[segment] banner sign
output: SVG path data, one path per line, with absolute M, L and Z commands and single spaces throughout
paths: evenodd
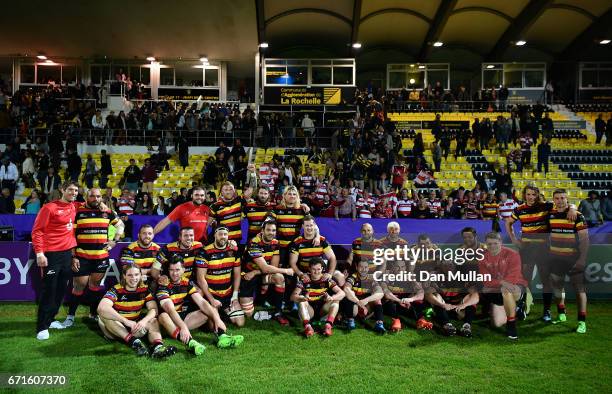
M 160 100 L 196 100 L 200 99 L 206 101 L 220 101 L 220 93 L 218 88 L 189 87 L 179 88 L 181 87 L 173 88 L 164 88 L 160 87 L 158 90 L 158 96 Z
M 41 276 L 41 269 L 37 267 L 30 243 L 26 242 L 0 242 L 0 301 L 35 301 L 40 288 Z M 612 245 L 592 245 L 587 260 L 587 265 L 585 269 L 585 277 L 588 285 L 587 292 L 594 298 L 609 298 L 612 294 Z M 107 288 L 115 284 L 119 279 L 120 271 L 118 267 L 121 250 L 130 243 L 119 243 L 110 252 L 110 264 L 102 284 Z M 339 262 L 344 262 L 348 257 L 351 248 L 350 244 L 339 245 L 335 243 L 332 247 Z M 537 279 L 535 283 L 534 293 L 540 293 L 542 286 Z M 439 243 L 439 247 L 455 247 L 459 244 L 447 244 Z M 572 295 L 571 286 L 568 281 L 566 288 L 568 295 Z
M 314 105 L 318 106 L 327 105 L 339 105 L 347 101 L 353 97 L 355 92 L 356 87 L 328 87 L 286 86 L 268 86 L 264 88 L 264 103 L 268 105 Z
M 557 129 L 581 130 L 586 129 L 586 121 L 582 120 L 568 120 L 564 121 L 554 121 L 554 128 Z
M 579 102 L 605 103 L 612 103 L 612 89 L 579 89 Z

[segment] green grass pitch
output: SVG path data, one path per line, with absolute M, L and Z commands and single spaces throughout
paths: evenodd
M 568 323 L 549 326 L 537 320 L 542 308 L 537 305 L 528 320 L 519 323 L 519 341 L 511 342 L 499 331 L 490 330 L 485 321 L 477 321 L 474 327 L 474 337 L 470 339 L 460 337 L 446 338 L 435 332 L 417 332 L 411 325 L 398 334 L 388 334 L 382 337 L 360 327 L 349 334 L 337 328 L 331 338 L 316 336 L 308 340 L 299 335 L 300 327 L 294 318 L 290 328 L 282 328 L 277 323 L 249 321 L 245 328 L 229 331 L 245 335 L 245 343 L 238 349 L 220 350 L 211 345 L 211 334 L 204 332 L 195 332 L 195 337 L 208 345 L 204 355 L 197 357 L 186 353 L 176 340 L 165 340 L 181 349 L 175 356 L 163 361 L 138 358 L 124 344 L 107 342 L 82 319 L 85 309 L 81 307 L 76 326 L 62 331 L 52 330 L 49 341 L 40 342 L 35 339 L 34 324 L 36 307 L 32 304 L 0 304 L 0 373 L 66 375 L 70 382 L 60 389 L 38 388 L 18 389 L 23 392 L 55 392 L 198 393 L 344 392 L 348 393 L 469 392 L 530 392 L 545 393 L 612 392 L 612 343 L 610 331 L 612 324 L 612 309 L 610 304 L 601 302 L 590 306 L 587 335 L 573 333 L 576 323 L 574 304 L 568 304 Z

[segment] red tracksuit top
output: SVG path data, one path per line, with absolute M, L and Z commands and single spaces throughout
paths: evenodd
M 484 253 L 484 259 L 479 262 L 479 270 L 480 274 L 491 274 L 491 281 L 487 281 L 483 282 L 484 287 L 491 288 L 500 288 L 502 279 L 513 284 L 526 286 L 527 283 L 522 274 L 520 253 L 503 246 L 501 252 L 496 256 L 491 255 L 490 251 L 486 250 Z
M 32 231 L 32 242 L 36 253 L 44 252 L 65 251 L 73 248 L 77 245 L 74 233 L 74 224 L 76 213 L 76 204 L 71 202 L 67 203 L 60 200 L 56 200 L 46 204 L 42 207 L 37 216 Z

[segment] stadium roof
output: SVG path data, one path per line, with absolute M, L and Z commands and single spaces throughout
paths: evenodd
M 251 64 L 259 42 L 270 42 L 267 54 L 272 56 L 333 57 L 356 56 L 366 63 L 379 61 L 384 55 L 384 63 L 395 61 L 430 61 L 459 63 L 467 66 L 485 61 L 508 60 L 518 61 L 592 58 L 599 60 L 609 59 L 612 45 L 602 46 L 597 41 L 612 37 L 612 2 L 608 0 L 322 0 L 181 0 L 174 2 L 155 0 L 107 0 L 95 3 L 79 0 L 64 0 L 57 2 L 41 0 L 11 2 L 10 6 L 4 7 L 0 33 L 5 39 L 0 42 L 0 55 L 35 54 L 40 52 L 59 57 L 85 57 L 142 58 L 151 55 L 161 58 L 198 58 L 204 54 L 210 59 Z M 361 42 L 364 46 L 356 52 L 351 51 L 350 43 Z M 520 39 L 528 42 L 520 48 L 513 44 Z M 440 47 L 432 47 L 437 40 L 444 44 Z

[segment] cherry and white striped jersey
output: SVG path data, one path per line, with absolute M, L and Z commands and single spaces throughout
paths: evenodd
M 323 201 L 326 195 L 329 195 L 329 191 L 328 186 L 326 182 L 319 182 L 319 183 L 316 188 L 315 193 L 317 201 L 318 200 Z
M 371 218 L 376 205 L 375 201 L 372 197 L 368 197 L 367 201 L 362 197 L 357 200 L 356 206 L 357 212 L 359 218 Z
M 407 200 L 398 200 L 396 208 L 396 211 L 398 215 L 398 217 L 410 217 L 412 209 L 414 205 L 414 201 L 409 199 L 405 199 Z
M 356 187 L 352 187 L 349 189 L 349 193 L 352 198 L 354 203 L 356 203 L 359 198 L 359 196 L 361 196 L 363 192 L 362 190 Z
M 265 164 L 259 167 L 259 172 L 260 180 L 263 185 L 267 186 L 270 191 L 274 192 L 276 180 L 277 180 L 279 176 L 279 172 L 278 168 L 271 167 Z
M 427 202 L 428 207 L 429 205 L 430 211 L 431 213 L 437 216 L 441 211 L 442 210 L 441 201 L 438 197 L 433 199 L 428 199 Z
M 515 201 L 511 199 L 507 199 L 506 202 L 501 202 L 498 204 L 498 208 L 499 216 L 501 219 L 505 219 L 511 216 L 514 209 L 518 207 L 518 205 Z

